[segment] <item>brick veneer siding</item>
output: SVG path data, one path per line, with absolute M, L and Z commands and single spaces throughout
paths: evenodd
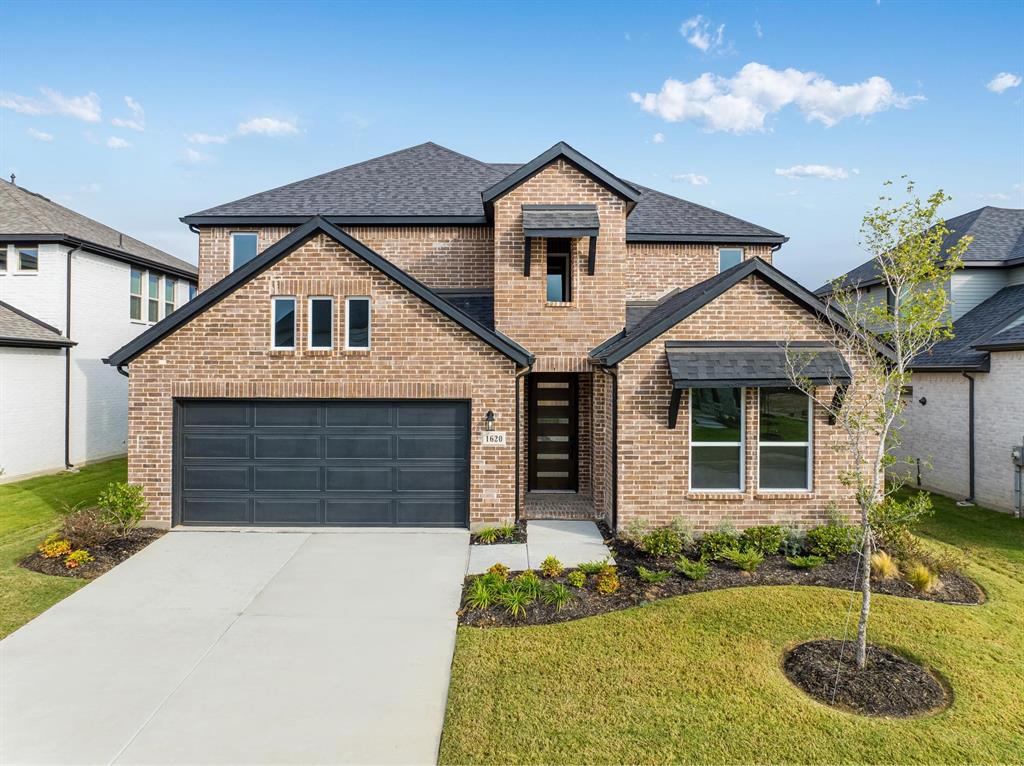
M 342 226 L 345 231 L 414 277 L 432 288 L 491 289 L 493 285 L 493 230 L 487 226 L 454 226 L 432 227 L 392 226 Z M 258 235 L 258 250 L 262 251 L 292 231 L 288 226 L 227 227 L 204 226 L 200 227 L 199 257 L 199 290 L 203 290 L 231 272 L 230 234 L 240 231 L 255 231 Z
M 771 245 L 740 245 L 681 243 L 626 243 L 625 273 L 629 276 L 623 284 L 626 300 L 648 300 L 656 298 L 676 287 L 683 289 L 712 277 L 719 272 L 719 248 L 740 247 L 744 252 L 744 260 L 759 257 L 769 263 L 773 262 Z
M 298 249 L 142 354 L 129 365 L 129 481 L 143 485 L 149 506 L 147 521 L 166 526 L 171 520 L 172 456 L 172 404 L 174 397 L 417 398 L 471 399 L 471 523 L 498 523 L 514 518 L 514 446 L 481 448 L 476 437 L 488 409 L 494 411 L 500 422 L 513 423 L 515 403 L 514 363 L 322 234 Z M 372 300 L 372 349 L 360 352 L 305 350 L 307 334 L 307 296 L 334 295 L 336 346 L 343 337 L 343 300 L 348 295 L 369 295 Z M 297 351 L 270 351 L 270 300 L 273 295 L 297 295 Z
M 826 340 L 824 328 L 814 317 L 753 275 L 619 364 L 618 442 L 619 446 L 618 524 L 620 528 L 635 519 L 662 525 L 681 515 L 696 531 L 707 531 L 726 521 L 740 528 L 761 524 L 793 524 L 805 527 L 826 521 L 831 503 L 842 516 L 856 518 L 856 505 L 850 491 L 840 485 L 839 474 L 850 463 L 835 446 L 845 442 L 841 427 L 829 425 L 825 412 L 817 407 L 814 416 L 813 490 L 809 492 L 775 493 L 757 491 L 758 390 L 749 388 L 746 393 L 745 490 L 737 493 L 689 491 L 689 393 L 684 391 L 676 429 L 668 429 L 667 420 L 672 384 L 663 343 L 669 340 L 750 340 Z M 819 396 L 831 398 L 832 389 L 822 388 Z M 856 375 L 856 360 L 850 360 Z

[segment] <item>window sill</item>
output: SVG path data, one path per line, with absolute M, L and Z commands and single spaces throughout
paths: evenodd
M 346 347 L 342 350 L 347 353 L 368 353 L 372 350 L 369 348 L 352 348 Z
M 556 308 L 575 308 L 576 304 L 570 301 L 568 302 L 563 302 L 545 301 L 545 307 Z
M 271 354 L 280 355 L 296 355 L 296 348 L 272 348 L 268 350 Z
M 37 271 L 17 271 L 13 272 L 6 272 L 11 276 L 30 276 L 34 277 L 38 276 L 39 272 Z
M 698 491 L 691 490 L 685 497 L 689 500 L 716 500 L 739 501 L 744 501 L 748 499 L 747 492 L 740 490 Z
M 755 499 L 807 500 L 815 497 L 813 490 L 759 490 L 754 495 Z

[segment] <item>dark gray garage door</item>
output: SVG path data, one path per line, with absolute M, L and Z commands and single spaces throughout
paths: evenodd
M 468 522 L 469 440 L 469 408 L 466 402 L 416 401 L 219 401 L 181 401 L 178 412 L 175 475 L 176 520 L 184 524 L 242 525 L 349 525 L 466 526 Z

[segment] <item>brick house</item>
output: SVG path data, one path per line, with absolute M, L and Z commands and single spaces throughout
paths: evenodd
M 814 379 L 824 390 L 847 383 L 859 366 L 825 347 L 825 305 L 770 264 L 786 237 L 746 221 L 625 181 L 562 142 L 523 165 L 485 163 L 427 143 L 183 217 L 199 234 L 199 296 L 107 360 L 130 376 L 129 479 L 145 486 L 151 523 L 225 525 L 396 525 L 473 526 L 547 516 L 605 518 L 614 528 L 639 518 L 658 524 L 682 515 L 699 531 L 726 522 L 812 525 L 825 519 L 830 508 L 852 513 L 852 500 L 839 483 L 838 429 L 784 378 L 783 342 L 816 348 Z

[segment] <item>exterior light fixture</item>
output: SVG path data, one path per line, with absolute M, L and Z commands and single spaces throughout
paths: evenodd
M 485 431 L 494 431 L 495 416 L 492 410 L 488 410 L 485 417 Z

